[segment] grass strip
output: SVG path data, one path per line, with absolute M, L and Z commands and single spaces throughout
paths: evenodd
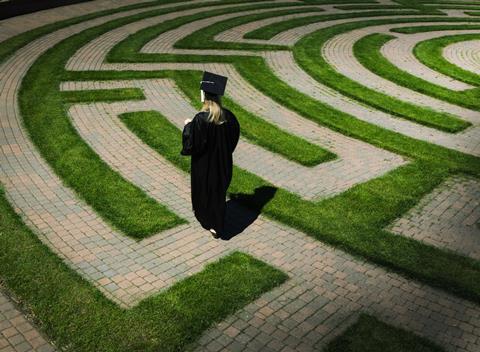
M 447 24 L 445 25 L 432 25 L 414 26 L 394 28 L 390 29 L 390 32 L 409 34 L 420 33 L 435 31 L 458 30 L 462 30 L 469 29 L 473 30 L 476 29 L 480 29 L 480 25 L 464 25 L 466 24 L 458 25 L 453 24 L 451 25 Z
M 5 199 L 4 191 L 0 189 L 0 256 L 1 278 L 20 301 L 25 309 L 32 311 L 42 330 L 60 346 L 79 352 L 102 351 L 110 352 L 129 351 L 178 351 L 197 339 L 203 331 L 213 324 L 223 320 L 229 315 L 286 280 L 287 276 L 280 271 L 246 254 L 235 252 L 205 267 L 203 271 L 177 283 L 166 291 L 147 298 L 131 309 L 125 310 L 110 301 L 95 287 L 70 268 L 26 227 Z
M 419 42 L 414 46 L 413 53 L 417 59 L 427 66 L 437 71 L 463 82 L 477 86 L 480 86 L 480 75 L 462 68 L 450 62 L 443 57 L 442 51 L 448 45 L 467 40 L 480 40 L 480 34 L 464 34 L 462 35 L 452 35 Z
M 328 64 L 319 50 L 328 40 L 340 34 L 360 28 L 377 25 L 408 22 L 418 22 L 443 20 L 458 20 L 458 18 L 411 18 L 409 19 L 396 19 L 363 21 L 337 25 L 320 30 L 306 36 L 297 42 L 293 51 L 295 59 L 301 67 L 315 79 L 345 95 L 393 115 L 413 121 L 430 127 L 449 132 L 457 132 L 465 128 L 465 122 L 459 122 L 458 118 L 451 114 L 436 111 L 426 107 L 421 107 L 395 98 L 375 90 L 368 88 L 357 82 L 339 73 Z
M 324 22 L 345 19 L 351 19 L 367 17 L 386 16 L 393 16 L 391 17 L 406 15 L 419 15 L 418 11 L 412 11 L 408 12 L 404 11 L 367 11 L 369 12 L 351 13 L 346 13 L 323 15 L 317 15 L 299 18 L 295 18 L 277 23 L 273 23 L 256 29 L 249 32 L 245 33 L 244 38 L 249 39 L 254 39 L 267 40 L 271 39 L 276 35 L 291 29 L 314 23 Z M 421 13 L 425 15 L 429 13 Z
M 480 110 L 480 88 L 461 91 L 456 91 L 437 85 L 404 71 L 393 64 L 381 54 L 381 48 L 389 41 L 397 37 L 385 34 L 373 33 L 360 39 L 353 45 L 353 51 L 355 56 L 361 64 L 371 71 L 380 76 L 395 83 L 413 90 L 469 109 Z M 455 130 L 464 129 L 472 124 L 460 119 L 456 119 Z
M 173 47 L 183 49 L 214 49 L 249 50 L 284 50 L 289 48 L 287 46 L 275 45 L 270 45 L 266 44 L 262 45 L 247 43 L 221 42 L 214 40 L 215 36 L 220 33 L 231 28 L 247 23 L 264 19 L 288 15 L 303 13 L 309 13 L 325 11 L 324 9 L 312 7 L 303 7 L 298 9 L 289 9 L 256 14 L 249 15 L 245 15 L 217 22 L 207 27 L 198 30 L 186 36 L 175 43 Z
M 64 102 L 72 104 L 75 103 L 80 103 L 111 102 L 127 100 L 144 100 L 145 98 L 144 94 L 142 89 L 138 88 L 120 88 L 116 89 L 107 89 L 103 90 L 101 89 L 74 91 L 61 91 L 62 97 Z
M 223 102 L 236 116 L 241 126 L 241 133 L 246 139 L 271 151 L 279 154 L 290 160 L 297 162 L 305 166 L 314 166 L 327 161 L 335 159 L 336 155 L 304 139 L 291 134 L 247 111 L 226 96 L 222 97 Z M 177 85 L 190 100 L 190 102 L 195 108 L 200 109 L 202 104 L 198 98 L 198 83 L 201 79 L 203 73 L 199 71 L 177 71 L 175 80 Z
M 133 33 L 123 40 L 118 43 L 111 49 L 106 58 L 107 62 L 180 62 L 185 61 L 186 55 L 168 54 L 158 54 L 152 53 L 146 54 L 140 52 L 143 46 L 163 33 L 177 28 L 185 24 L 211 17 L 243 11 L 247 11 L 259 9 L 285 7 L 289 8 L 288 12 L 296 11 L 294 7 L 304 5 L 301 3 L 278 3 L 274 4 L 265 4 L 245 6 L 240 6 L 232 8 L 213 10 L 203 12 L 191 15 L 179 17 L 171 20 L 166 21 L 157 25 L 148 27 Z M 252 45 L 244 45 L 241 43 L 236 43 L 234 49 L 262 50 L 283 49 L 286 47 L 275 45 L 264 45 L 258 44 Z M 202 55 L 202 60 L 207 60 L 210 62 L 231 62 L 231 57 L 222 55 Z M 279 16 L 278 11 L 272 11 L 261 15 L 266 17 Z M 221 47 L 224 48 L 223 44 L 235 44 L 233 43 L 222 43 Z M 192 57 L 187 60 L 191 61 Z M 193 57 L 194 62 L 196 57 Z
M 340 351 L 345 352 L 444 352 L 444 349 L 430 341 L 409 331 L 395 327 L 385 323 L 370 315 L 361 312 L 358 320 L 342 334 L 329 343 L 327 347 L 321 351 L 326 352 L 336 352 Z

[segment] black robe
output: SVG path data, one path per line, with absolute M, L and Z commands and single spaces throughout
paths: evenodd
M 218 125 L 207 121 L 208 112 L 198 112 L 191 121 L 185 125 L 182 134 L 182 155 L 191 155 L 191 193 L 192 209 L 199 223 L 207 230 L 213 229 L 219 234 L 223 234 L 226 206 L 226 193 L 232 178 L 232 154 L 238 142 L 240 134 L 240 127 L 238 121 L 233 113 L 224 108 L 226 122 Z

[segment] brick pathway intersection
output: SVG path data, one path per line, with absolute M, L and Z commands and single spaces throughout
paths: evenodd
M 8 198 L 25 221 L 52 250 L 111 299 L 123 307 L 132 307 L 143 299 L 202 269 L 206 264 L 238 248 L 285 271 L 292 279 L 268 293 L 205 333 L 198 343 L 198 350 L 318 350 L 352 323 L 360 311 L 366 311 L 391 324 L 402 327 L 444 345 L 448 351 L 480 351 L 480 307 L 470 302 L 398 275 L 317 241 L 294 229 L 260 216 L 238 236 L 227 242 L 211 240 L 199 227 L 190 213 L 189 178 L 129 131 L 116 117 L 122 112 L 154 109 L 161 112 L 180 128 L 184 117 L 195 112 L 172 81 L 166 79 L 99 82 L 65 82 L 59 89 L 72 90 L 89 88 L 140 87 L 147 97 L 146 101 L 90 104 L 75 104 L 69 111 L 72 122 L 83 139 L 111 168 L 177 214 L 187 219 L 189 223 L 137 242 L 115 231 L 84 202 L 65 186 L 36 150 L 23 127 L 17 104 L 18 89 L 24 75 L 33 62 L 50 47 L 76 33 L 109 20 L 141 12 L 133 10 L 84 22 L 52 33 L 28 44 L 0 66 L 0 106 L 3 110 L 1 123 L 0 178 Z M 234 163 L 277 185 L 303 196 L 314 193 L 315 197 L 331 197 L 357 184 L 379 176 L 408 162 L 402 157 L 316 125 L 276 103 L 253 88 L 231 66 L 218 64 L 108 64 L 103 62 L 109 49 L 129 34 L 181 14 L 175 13 L 136 22 L 108 33 L 87 44 L 73 56 L 66 66 L 70 70 L 117 70 L 208 69 L 231 76 L 231 98 L 250 111 L 286 130 L 332 151 L 339 156 L 338 160 L 306 169 L 242 139 Z M 260 52 L 276 74 L 283 73 L 286 82 L 317 99 L 337 106 L 340 101 L 352 114 L 361 118 L 364 111 L 376 115 L 370 122 L 407 133 L 418 133 L 418 137 L 437 142 L 426 129 L 363 106 L 314 81 L 298 68 L 288 52 Z M 213 22 L 209 19 L 195 22 L 161 35 L 144 47 L 142 51 L 232 55 L 238 51 L 218 51 L 176 50 L 171 46 L 179 39 Z M 398 219 L 399 233 L 465 253 L 466 246 L 454 248 L 440 230 L 440 240 L 430 240 L 423 222 L 416 234 L 401 232 L 407 222 Z M 459 147 L 456 142 L 463 137 L 446 135 L 447 142 L 441 144 L 477 155 L 478 146 L 473 145 L 473 134 Z M 250 211 L 234 203 L 229 203 L 228 223 L 239 227 L 238 218 L 256 218 Z M 281 33 L 268 42 L 290 44 L 313 29 L 314 25 L 296 29 L 294 37 Z M 453 178 L 453 192 L 464 196 L 465 190 L 478 189 L 477 182 Z M 478 222 L 478 210 L 468 210 L 470 215 L 448 222 L 455 229 Z M 420 224 L 428 210 L 435 207 L 426 196 L 421 206 L 426 210 L 417 217 L 406 213 L 410 225 Z M 81 6 L 85 13 L 92 12 L 100 2 L 102 8 L 115 7 L 115 3 L 95 1 Z M 37 18 L 40 25 L 60 15 L 53 8 Z M 446 207 L 458 207 L 449 192 L 444 200 Z M 325 5 L 325 13 L 348 12 Z M 464 118 L 478 123 L 477 116 L 465 111 Z M 342 170 L 350 170 L 344 179 L 333 178 Z M 435 190 L 430 196 L 435 202 L 442 191 Z M 334 54 L 351 58 L 350 51 L 341 51 Z M 11 36 L 15 34 L 13 20 L 8 22 Z M 270 166 L 269 172 L 257 167 L 259 163 Z M 475 239 L 478 228 L 464 238 Z M 246 156 L 253 151 L 257 158 L 253 161 Z M 180 15 L 193 14 L 200 10 L 188 10 Z M 478 252 L 472 251 L 465 254 L 477 258 Z M 222 14 L 215 21 L 232 17 Z

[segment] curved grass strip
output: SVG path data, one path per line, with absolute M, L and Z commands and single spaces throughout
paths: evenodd
M 332 340 L 322 352 L 335 352 L 339 351 L 346 352 L 445 352 L 445 350 L 438 345 L 428 340 L 409 331 L 395 327 L 385 323 L 370 315 L 361 312 L 358 320 L 341 335 Z
M 397 67 L 381 54 L 381 47 L 389 41 L 396 38 L 395 36 L 375 33 L 362 38 L 354 43 L 353 50 L 355 56 L 361 64 L 371 71 L 378 75 L 395 83 L 421 93 L 464 107 L 475 110 L 480 110 L 480 88 L 458 91 L 452 90 L 432 83 L 402 70 Z M 471 123 L 457 118 L 456 123 L 456 130 L 463 129 L 471 125 Z
M 401 9 L 404 7 L 400 5 L 389 5 L 371 4 L 373 5 L 368 4 L 366 5 L 344 5 L 334 6 L 334 8 L 344 10 L 375 10 L 396 9 Z
M 272 45 L 266 44 L 262 45 L 247 43 L 219 42 L 214 40 L 214 36 L 230 28 L 242 25 L 246 23 L 264 19 L 300 13 L 313 12 L 320 12 L 325 10 L 318 8 L 306 8 L 294 9 L 290 9 L 236 17 L 215 23 L 209 26 L 196 31 L 181 39 L 174 44 L 174 48 L 189 49 L 215 49 L 248 50 L 273 50 L 288 49 L 288 46 Z
M 319 49 L 330 39 L 339 34 L 363 27 L 394 23 L 434 21 L 458 20 L 458 18 L 447 19 L 443 18 L 411 18 L 409 19 L 374 20 L 336 25 L 314 32 L 304 37 L 296 43 L 293 50 L 294 56 L 299 65 L 316 80 L 340 92 L 345 95 L 393 115 L 413 121 L 426 126 L 449 132 L 457 132 L 465 128 L 465 124 L 455 116 L 447 113 L 439 112 L 429 108 L 419 106 L 403 101 L 369 88 L 339 73 L 328 64 L 321 54 Z
M 417 43 L 413 50 L 414 54 L 418 60 L 427 66 L 433 69 L 456 79 L 473 85 L 480 86 L 480 75 L 476 74 L 473 72 L 465 70 L 458 66 L 453 64 L 444 58 L 442 54 L 443 48 L 451 44 L 462 41 L 480 39 L 480 34 L 466 34 L 460 35 L 446 36 L 424 41 Z
M 102 351 L 119 352 L 140 351 L 144 352 L 184 350 L 187 345 L 197 339 L 203 331 L 283 282 L 287 279 L 286 274 L 244 253 L 236 252 L 206 266 L 204 270 L 176 284 L 167 290 L 142 301 L 132 309 L 126 310 L 119 307 L 104 296 L 91 284 L 70 268 L 26 227 L 7 202 L 0 187 L 0 256 L 1 278 L 9 289 L 22 301 L 40 322 L 40 326 L 59 346 L 80 352 Z
M 276 35 L 280 33 L 294 28 L 303 26 L 314 23 L 345 19 L 349 19 L 380 16 L 391 16 L 418 15 L 418 11 L 413 11 L 409 12 L 405 11 L 370 11 L 372 12 L 349 13 L 341 14 L 317 15 L 306 17 L 290 19 L 279 23 L 273 23 L 256 29 L 249 32 L 245 33 L 244 38 L 251 39 L 270 40 Z
M 116 89 L 94 90 L 72 91 L 61 91 L 62 97 L 64 102 L 72 104 L 77 103 L 111 102 L 126 100 L 144 100 L 145 98 L 142 89 L 138 88 L 120 88 Z
M 292 135 L 272 124 L 247 111 L 227 97 L 225 95 L 222 99 L 224 104 L 235 114 L 239 121 L 241 128 L 241 134 L 250 141 L 284 157 L 305 166 L 314 166 L 327 161 L 335 159 L 336 155 L 302 138 Z M 198 98 L 198 85 L 195 83 L 200 81 L 203 73 L 199 71 L 177 71 L 175 81 L 177 85 L 189 98 L 191 103 L 195 108 L 200 109 L 202 104 Z
M 480 29 L 480 25 L 425 25 L 423 26 L 414 26 L 394 28 L 391 29 L 390 32 L 409 34 L 428 32 L 435 31 L 458 30 L 463 30 L 468 29 L 472 30 L 476 29 Z M 466 19 L 466 21 L 468 20 L 470 19 Z
M 106 62 L 176 62 L 198 60 L 197 55 L 190 59 L 185 56 L 187 55 L 146 53 L 139 53 L 143 46 L 163 33 L 181 26 L 188 23 L 215 16 L 233 13 L 240 11 L 246 11 L 258 9 L 272 8 L 276 8 L 280 6 L 291 7 L 302 5 L 301 3 L 278 3 L 276 4 L 265 4 L 245 6 L 239 6 L 232 8 L 212 10 L 185 16 L 166 21 L 154 26 L 147 27 L 132 34 L 115 45 L 106 57 Z M 261 45 L 263 44 L 245 45 L 240 43 L 234 49 L 263 50 L 285 49 L 287 47 L 276 45 Z M 230 56 L 216 55 L 202 55 L 201 60 L 208 60 L 208 62 L 231 62 Z M 267 17 L 271 16 L 272 12 L 267 12 Z M 273 11 L 273 16 L 277 15 L 277 11 Z M 224 44 L 235 44 L 233 43 L 222 43 L 222 50 Z M 289 12 L 295 11 L 295 9 L 290 9 Z

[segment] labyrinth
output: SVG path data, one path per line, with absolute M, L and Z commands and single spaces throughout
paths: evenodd
M 94 0 L 2 20 L 0 29 L 0 351 L 372 351 L 480 351 L 480 0 L 158 0 L 141 3 L 133 0 Z M 228 191 L 226 238 L 214 240 L 193 217 L 190 194 L 190 158 L 180 155 L 183 123 L 200 109 L 199 81 L 204 70 L 229 76 L 223 104 L 237 115 L 242 133 L 234 156 L 233 180 Z

